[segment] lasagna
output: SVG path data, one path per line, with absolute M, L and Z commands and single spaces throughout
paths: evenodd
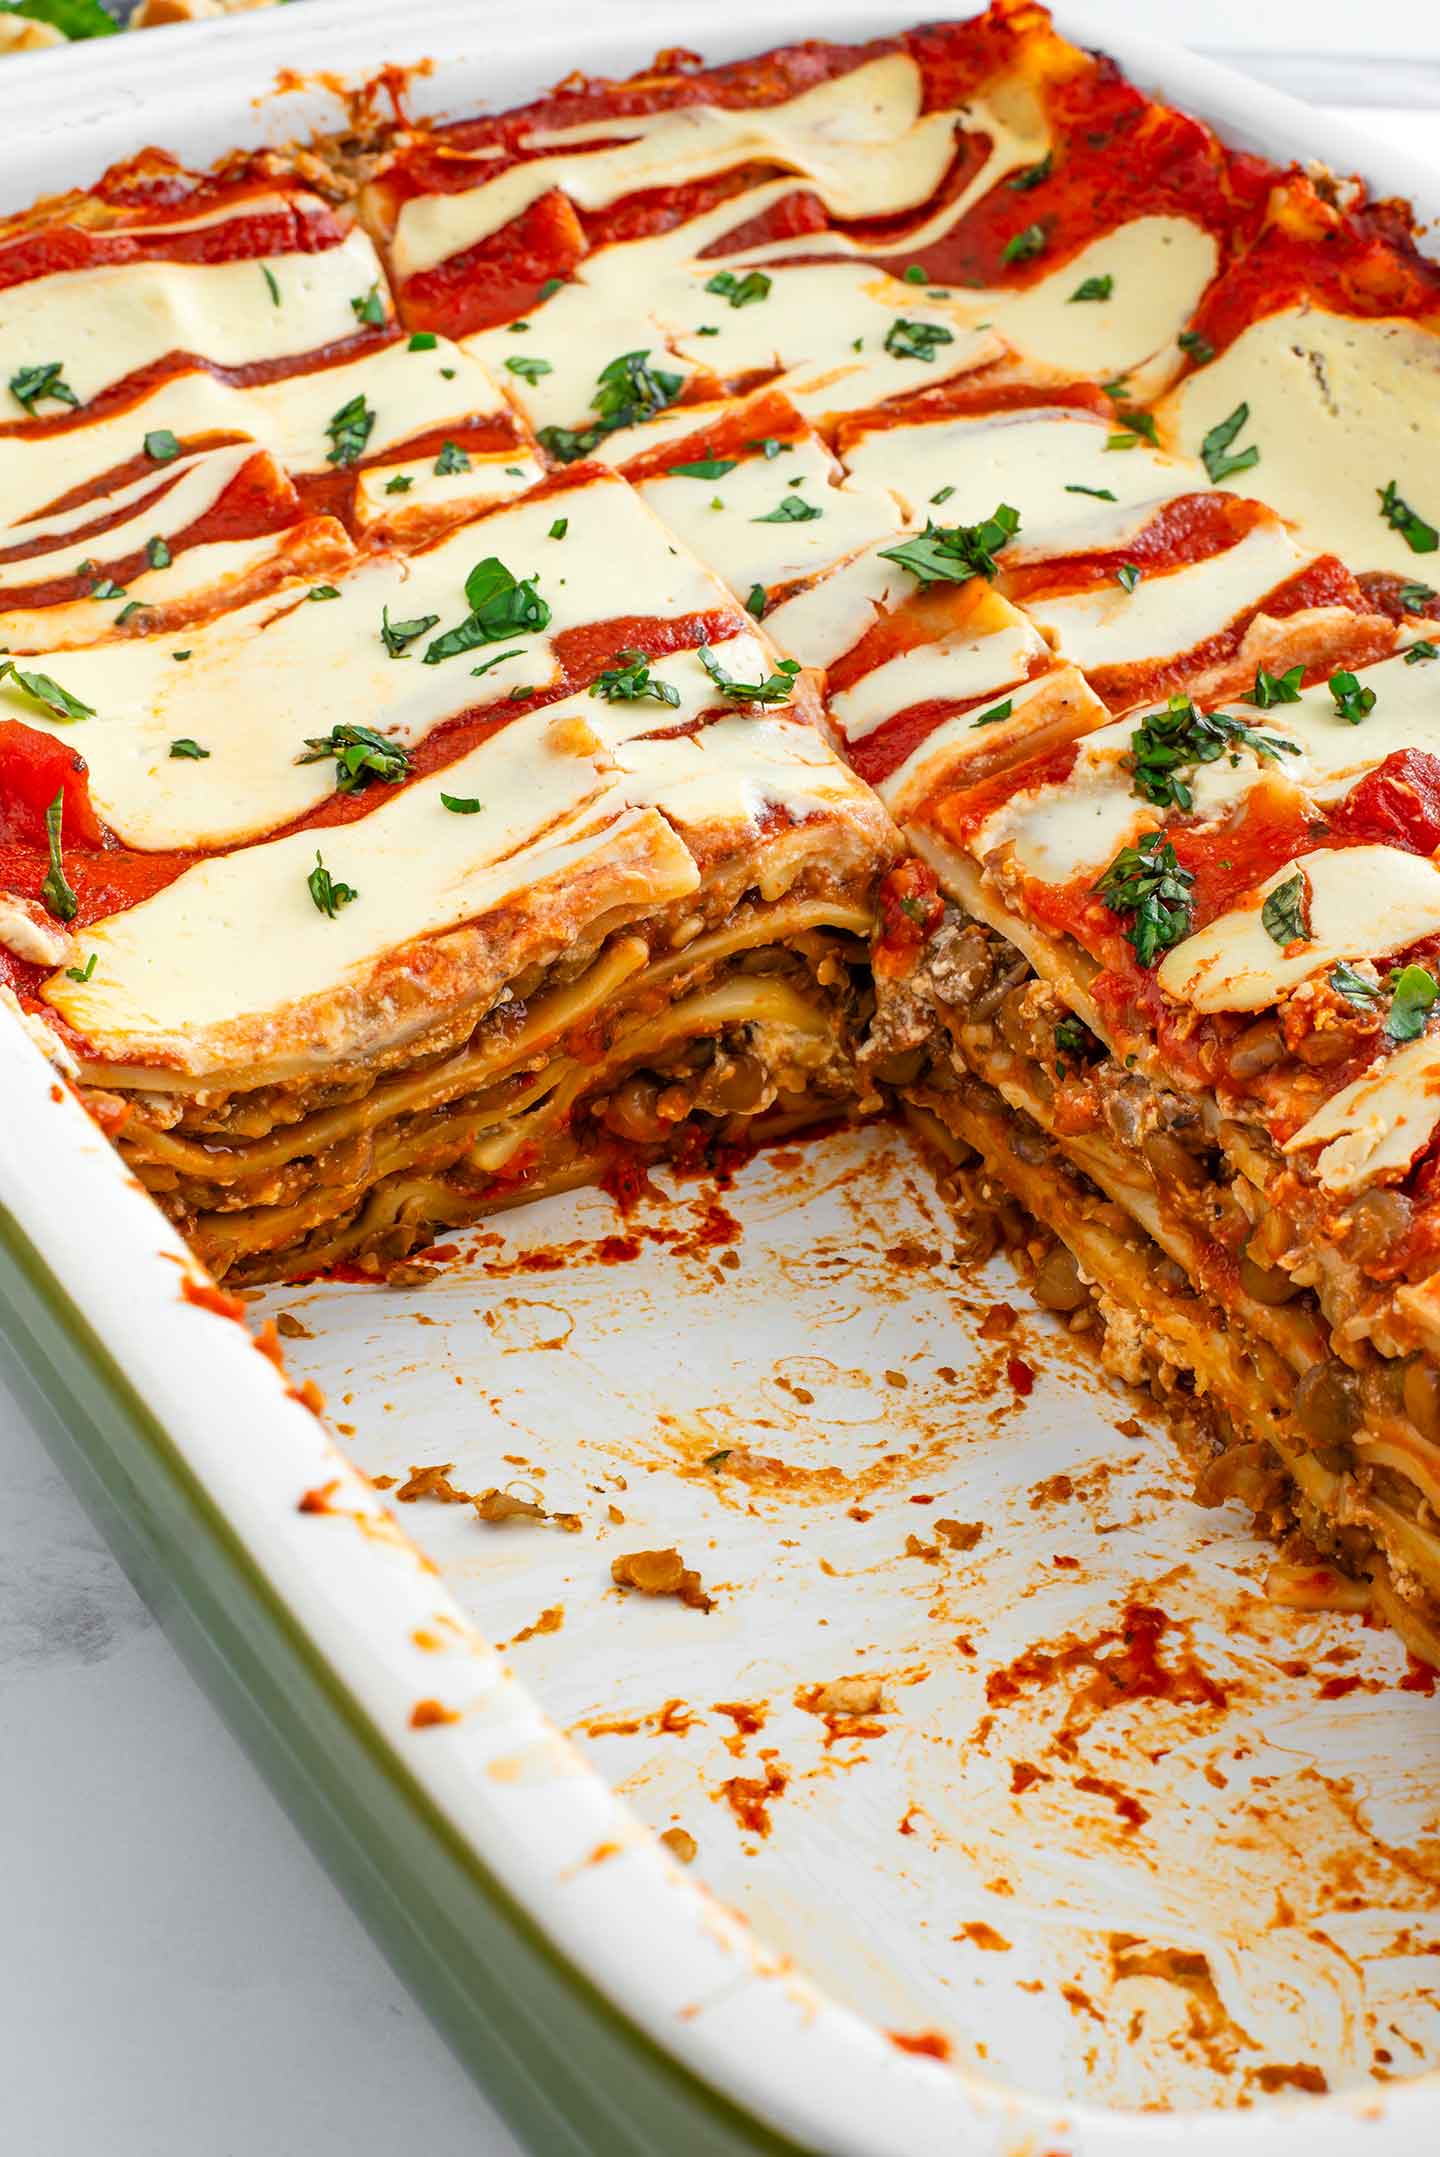
M 570 80 L 524 109 L 428 124 L 359 107 L 347 137 L 188 171 L 155 150 L 0 227 L 0 645 L 0 974 L 119 1149 L 217 1277 L 239 1286 L 337 1268 L 390 1277 L 449 1228 L 537 1194 L 602 1180 L 622 1194 L 661 1158 L 703 1169 L 733 1147 L 849 1113 L 902 1112 L 938 1157 L 979 1246 L 1003 1235 L 1047 1306 L 1102 1339 L 1105 1362 L 1203 1427 L 1202 1498 L 1240 1497 L 1287 1546 L 1283 1591 L 1374 1608 L 1440 1661 L 1440 599 L 1425 574 L 1440 546 L 1440 280 L 1402 205 L 1237 151 L 1063 40 L 1029 0 L 998 0 L 984 16 L 848 46 L 806 43 L 715 69 L 673 53 L 629 81 Z

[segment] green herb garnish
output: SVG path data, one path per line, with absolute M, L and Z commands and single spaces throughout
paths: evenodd
M 359 392 L 335 412 L 327 423 L 324 430 L 333 444 L 327 455 L 328 462 L 339 467 L 354 465 L 363 453 L 375 423 L 375 414 L 364 395 Z
M 403 658 L 408 647 L 437 623 L 440 617 L 434 613 L 395 623 L 390 622 L 387 605 L 382 605 L 381 639 L 387 652 L 392 658 Z
M 756 621 L 763 619 L 767 604 L 767 591 L 764 584 L 758 582 L 752 586 L 746 601 L 746 609 Z
M 551 619 L 551 608 L 535 589 L 535 578 L 517 579 L 497 558 L 490 555 L 477 564 L 466 579 L 465 593 L 471 611 L 464 621 L 431 642 L 424 656 L 424 664 L 434 664 L 485 644 L 504 641 L 513 635 L 542 632 Z
M 671 476 L 683 476 L 712 481 L 720 479 L 736 468 L 738 460 L 730 459 L 702 458 L 686 464 L 666 468 Z
M 362 725 L 344 723 L 335 725 L 325 737 L 307 737 L 307 752 L 294 759 L 301 766 L 334 757 L 337 765 L 336 788 L 341 794 L 361 791 L 373 780 L 394 784 L 406 778 L 412 765 L 408 752 L 400 744 Z
M 897 317 L 886 333 L 883 348 L 893 356 L 933 363 L 936 348 L 954 342 L 953 331 L 942 325 Z
M 345 883 L 335 881 L 323 861 L 321 853 L 317 848 L 315 868 L 307 876 L 307 884 L 315 908 L 332 920 L 341 909 L 359 896 L 357 890 Z
M 942 581 L 961 583 L 979 575 L 991 580 L 999 573 L 995 557 L 1018 533 L 1020 521 L 1018 511 L 1002 502 L 990 518 L 972 526 L 938 527 L 928 520 L 924 532 L 880 553 L 882 558 L 895 560 L 925 584 Z
M 1182 331 L 1177 338 L 1178 345 L 1197 366 L 1205 366 L 1214 356 L 1214 346 L 1206 339 L 1194 331 Z
M 626 702 L 650 700 L 678 707 L 681 702 L 680 692 L 673 685 L 652 678 L 647 655 L 641 650 L 627 649 L 616 653 L 613 665 L 601 671 L 591 685 L 589 693 L 605 700 Z
M 169 747 L 168 756 L 174 760 L 207 760 L 212 753 L 190 737 L 183 737 L 172 741 Z
M 363 297 L 351 297 L 350 306 L 358 321 L 364 325 L 379 327 L 385 324 L 387 316 L 377 280 Z
M 1429 553 L 1440 547 L 1440 531 L 1427 522 L 1398 495 L 1396 484 L 1392 478 L 1378 493 L 1381 507 L 1380 513 L 1390 527 L 1400 533 L 1412 552 Z
M 773 279 L 761 271 L 753 270 L 738 279 L 733 272 L 722 270 L 715 274 L 705 285 L 706 292 L 726 298 L 732 309 L 760 302 L 767 298 L 772 288 Z
M 163 536 L 156 535 L 147 540 L 146 551 L 147 559 L 151 568 L 159 570 L 171 565 L 173 559 L 171 549 Z
M 1392 1042 L 1400 1043 L 1415 1039 L 1424 1031 L 1426 1019 L 1440 992 L 1440 986 L 1428 970 L 1418 965 L 1408 965 L 1394 978 L 1391 1003 L 1384 1024 L 1384 1033 Z
M 158 429 L 145 433 L 143 446 L 145 454 L 158 464 L 172 461 L 181 454 L 181 445 L 174 433 L 168 429 Z
M 471 461 L 467 453 L 453 441 L 446 439 L 432 468 L 435 476 L 451 476 L 471 469 Z
M 1258 664 L 1253 689 L 1245 695 L 1245 700 L 1261 710 L 1280 704 L 1300 702 L 1304 668 L 1303 664 L 1297 664 L 1281 675 L 1274 675 Z
M 1033 259 L 1042 253 L 1047 245 L 1047 235 L 1043 226 L 1036 221 L 1010 239 L 1002 251 L 1000 259 L 1003 265 L 1009 265 Z
M 512 355 L 506 358 L 504 364 L 507 370 L 519 377 L 532 383 L 553 371 L 552 363 L 538 356 Z
M 1334 698 L 1334 714 L 1352 725 L 1359 725 L 1375 706 L 1377 699 L 1375 689 L 1367 685 L 1362 686 L 1353 672 L 1346 670 L 1339 670 L 1330 676 L 1328 685 Z
M 780 523 L 813 521 L 821 517 L 823 513 L 819 507 L 808 503 L 796 493 L 785 496 L 776 509 L 751 521 L 770 523 Z
M 1004 721 L 1012 716 L 1013 708 L 1013 698 L 1007 698 L 1000 703 L 987 710 L 970 722 L 973 729 Z
M 1211 481 L 1217 484 L 1235 473 L 1253 468 L 1260 462 L 1260 449 L 1253 444 L 1233 456 L 1229 454 L 1231 444 L 1247 424 L 1250 416 L 1248 403 L 1242 402 L 1226 419 L 1220 422 L 1205 435 L 1201 445 L 1201 457 Z
M 1180 942 L 1189 933 L 1193 915 L 1193 874 L 1181 866 L 1171 844 L 1157 831 L 1141 838 L 1137 845 L 1122 849 L 1093 889 L 1113 913 L 1133 916 L 1125 935 L 1142 967 L 1151 968 L 1159 954 Z
M 728 674 L 707 645 L 700 645 L 697 655 L 711 679 L 723 694 L 738 701 L 763 704 L 781 704 L 787 702 L 793 694 L 795 676 L 801 671 L 800 662 L 790 659 L 777 661 L 777 670 L 763 681 L 754 683 L 739 682 Z
M 54 716 L 63 721 L 81 721 L 95 716 L 94 708 L 71 695 L 47 674 L 22 670 L 10 659 L 0 660 L 0 682 L 8 676 L 34 701 L 46 707 Z
M 1264 900 L 1261 910 L 1262 925 L 1272 940 L 1283 949 L 1297 942 L 1306 943 L 1312 940 L 1306 881 L 1303 872 L 1297 871 L 1273 889 Z
M 1063 491 L 1088 496 L 1113 503 L 1118 499 L 1112 490 L 1088 486 L 1076 483 L 1066 483 Z
M 1105 274 L 1086 278 L 1070 296 L 1070 303 L 1108 301 L 1113 295 L 1114 282 L 1113 275 Z
M 51 917 L 61 921 L 71 921 L 78 910 L 78 898 L 65 877 L 61 840 L 64 805 L 64 790 L 63 785 L 45 811 L 49 853 L 49 868 L 40 888 L 40 896 Z
M 1284 754 L 1299 754 L 1298 745 L 1283 738 L 1261 733 L 1224 712 L 1204 713 L 1184 693 L 1172 695 L 1166 708 L 1146 716 L 1131 734 L 1131 759 L 1134 793 L 1155 806 L 1189 813 L 1193 807 L 1192 790 L 1177 774 L 1186 767 L 1214 762 L 1243 742 L 1265 760 L 1273 760 Z
M 443 807 L 454 814 L 471 815 L 479 812 L 482 806 L 478 797 L 458 797 L 442 791 L 440 797 Z
M 52 399 L 72 408 L 79 408 L 80 401 L 63 379 L 63 363 L 58 361 L 19 368 L 10 379 L 8 388 L 29 416 L 34 417 L 36 404 L 46 399 Z
M 1378 1002 L 1380 993 L 1379 987 L 1345 962 L 1338 962 L 1332 969 L 1328 977 L 1331 988 L 1344 999 L 1357 1006 L 1372 1006 Z
M 1422 662 L 1435 659 L 1440 654 L 1440 650 L 1432 641 L 1421 639 L 1412 644 L 1404 653 L 1404 663 L 1412 666 Z
M 1127 593 L 1133 593 L 1142 579 L 1142 570 L 1135 563 L 1124 563 L 1116 570 L 1116 580 Z
M 1011 191 L 1031 191 L 1050 177 L 1053 167 L 1053 152 L 1047 151 L 1038 162 L 1011 177 L 1006 184 Z

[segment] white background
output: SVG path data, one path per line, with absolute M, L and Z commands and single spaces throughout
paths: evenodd
M 46 1458 L 6 1385 L 6 1352 L 0 1344 L 0 2059 L 5 2148 L 14 2157 L 372 2157 L 420 2148 L 427 2157 L 519 2157 L 517 2145 L 432 2032 L 186 1675 Z M 1235 61 L 1320 103 L 1364 104 L 1379 134 L 1440 146 L 1440 0 L 1395 0 L 1363 9 L 1342 0 L 1087 0 L 1094 21 L 1135 26 Z M 656 11 L 657 44 L 684 38 L 684 0 Z

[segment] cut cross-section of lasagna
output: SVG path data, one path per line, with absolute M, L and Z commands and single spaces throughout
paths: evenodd
M 671 54 L 628 82 L 571 80 L 517 111 L 420 123 L 359 103 L 345 135 L 192 174 L 155 150 L 0 227 L 0 982 L 214 1273 L 240 1284 L 343 1266 L 393 1275 L 444 1230 L 529 1196 L 600 1178 L 625 1194 L 661 1158 L 703 1167 L 732 1146 L 845 1113 L 900 1107 L 939 1152 L 977 1248 L 1003 1232 L 1049 1307 L 1102 1337 L 1109 1366 L 1185 1407 L 1204 1448 L 1200 1494 L 1241 1497 L 1288 1544 L 1286 1592 L 1377 1607 L 1440 1659 L 1440 599 L 1425 574 L 1440 548 L 1440 279 L 1403 206 L 1236 151 L 1061 39 L 1031 0 L 998 0 L 984 16 L 845 46 L 807 43 L 710 70 Z

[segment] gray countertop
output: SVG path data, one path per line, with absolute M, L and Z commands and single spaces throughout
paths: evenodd
M 6 1862 L 4 1945 L 0 1966 L 7 2149 L 30 2157 L 378 2157 L 422 2144 L 427 2157 L 520 2157 L 519 2146 L 450 2056 L 190 1679 L 47 1457 L 6 1380 L 13 1367 L 0 1344 L 0 1843 Z M 1440 23 L 1431 0 L 1408 22 L 1404 0 L 1389 9 L 1382 56 L 1344 58 L 1355 15 L 1332 0 L 1271 0 L 1255 71 L 1324 96 L 1336 69 L 1378 109 L 1352 115 L 1420 148 L 1439 125 L 1435 112 L 1396 109 L 1439 95 Z M 1146 26 L 1213 49 L 1255 43 L 1238 0 L 1185 0 L 1183 26 L 1171 0 L 1157 0 Z M 1277 59 L 1292 29 L 1316 58 Z M 1127 20 L 1135 0 L 1108 0 L 1111 17 Z

